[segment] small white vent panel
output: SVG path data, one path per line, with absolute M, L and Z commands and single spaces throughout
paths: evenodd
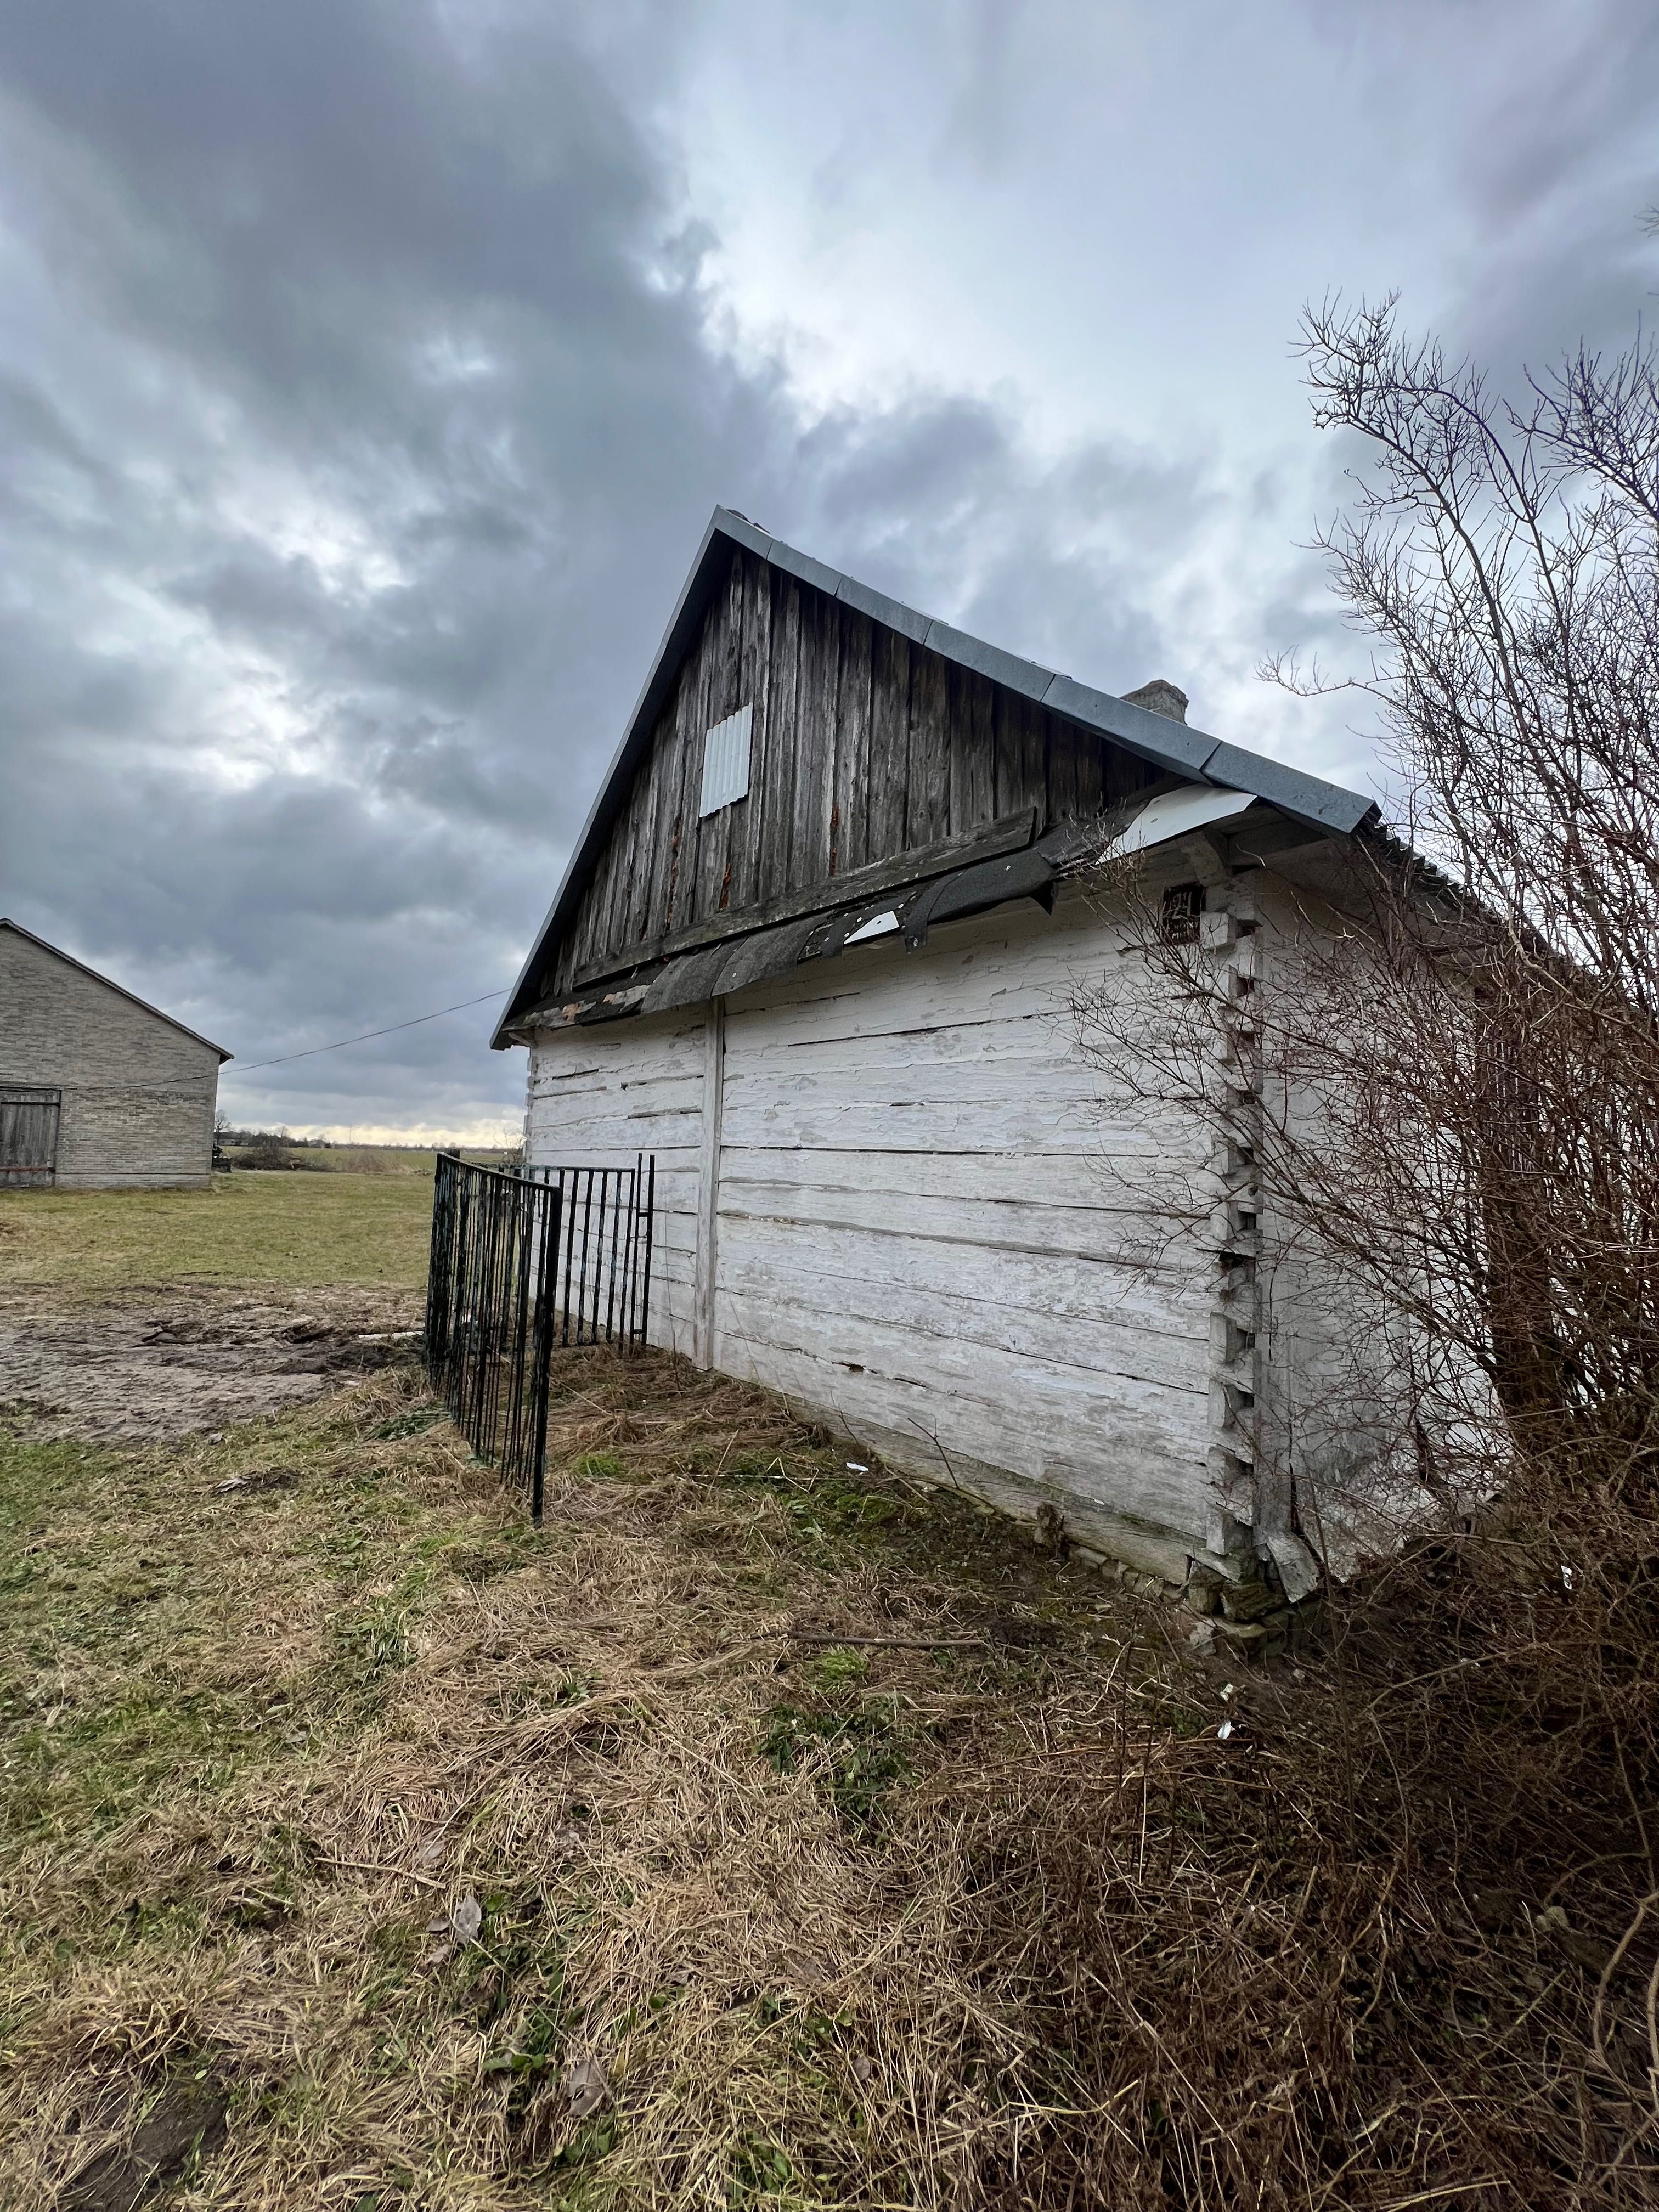
M 752 706 L 748 704 L 708 729 L 706 734 L 699 817 L 705 817 L 724 806 L 747 796 L 750 786 L 752 720 Z
M 896 912 L 890 909 L 867 921 L 847 937 L 843 943 L 848 946 L 896 932 L 899 927 Z

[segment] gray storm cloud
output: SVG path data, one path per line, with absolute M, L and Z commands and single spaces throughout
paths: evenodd
M 1013 395 L 988 397 L 938 362 L 889 392 L 805 404 L 779 350 L 733 339 L 674 139 L 674 95 L 697 58 L 677 11 L 441 8 L 416 0 L 176 0 L 167 6 L 4 0 L 0 23 L 0 907 L 256 1062 L 506 986 L 548 897 L 712 505 L 725 501 L 887 588 L 1097 681 L 1125 687 L 1159 671 L 1188 678 L 1198 637 L 1238 665 L 1332 620 L 1305 555 L 1304 478 L 1231 486 L 1213 435 L 1171 449 L 1101 419 L 1039 447 Z M 484 1050 L 489 1009 L 226 1085 L 236 1112 L 295 1125 L 480 1128 L 514 1115 L 522 1064 Z M 963 38 L 972 99 L 948 125 L 1003 179 L 1020 155 L 997 109 L 1002 76 L 1020 65 L 1022 10 L 986 8 Z M 1611 314 L 1630 291 L 1610 251 L 1576 282 L 1587 313 Z M 1471 198 L 1515 196 L 1527 164 L 1517 149 L 1469 165 Z M 1232 589 L 1213 546 L 1272 537 L 1261 577 Z M 1518 245 L 1487 319 L 1528 337 Z M 1560 117 L 1521 102 L 1559 196 Z M 1619 90 L 1624 143 L 1646 113 L 1626 68 Z M 1598 97 L 1580 72 L 1573 129 L 1594 136 Z M 1085 260 L 1097 225 L 1087 210 L 1070 216 Z M 1260 335 L 1288 380 L 1284 329 Z M 1564 258 L 1554 231 L 1534 243 L 1540 263 Z M 1246 205 L 1215 219 L 1270 222 Z

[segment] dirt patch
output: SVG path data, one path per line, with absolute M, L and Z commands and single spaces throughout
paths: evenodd
M 126 2142 L 112 2145 L 99 2154 L 70 2184 L 63 2201 L 63 2212 L 134 2212 L 183 2175 L 193 2160 L 210 2158 L 225 2137 L 228 2099 L 216 2083 L 188 2081 L 169 2087 Z
M 402 1363 L 415 1357 L 416 1315 L 407 1298 L 366 1294 L 297 1304 L 256 1302 L 205 1290 L 45 1307 L 37 1297 L 0 1299 L 0 1436 L 33 1439 L 163 1440 L 221 1429 L 301 1406 L 334 1385 L 343 1374 Z

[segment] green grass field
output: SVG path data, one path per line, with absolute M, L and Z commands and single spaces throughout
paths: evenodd
M 216 1177 L 211 1190 L 74 1192 L 33 1190 L 0 1193 L 0 1287 L 35 1285 L 87 1293 L 194 1282 L 296 1288 L 362 1285 L 418 1291 L 425 1280 L 432 1185 L 428 1174 L 243 1172 Z

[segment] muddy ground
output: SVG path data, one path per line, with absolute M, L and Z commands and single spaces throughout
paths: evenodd
M 211 1287 L 170 1288 L 92 1301 L 57 1302 L 40 1290 L 0 1292 L 0 1437 L 152 1441 L 216 1431 L 299 1406 L 337 1385 L 344 1375 L 404 1361 L 416 1356 L 421 1306 L 409 1293 L 361 1289 L 254 1295 Z

